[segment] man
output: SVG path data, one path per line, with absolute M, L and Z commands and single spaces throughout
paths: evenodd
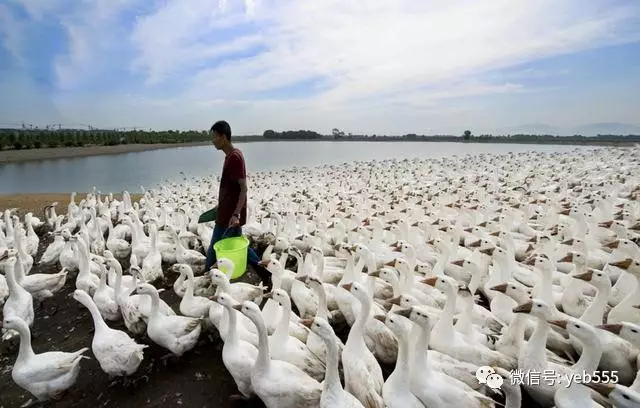
M 240 236 L 242 232 L 242 226 L 246 224 L 247 206 L 246 166 L 242 152 L 231 144 L 231 127 L 226 121 L 218 121 L 211 126 L 212 141 L 217 150 L 223 150 L 225 157 L 219 189 L 218 204 L 214 229 L 211 242 L 207 252 L 205 270 L 209 270 L 216 261 L 213 245 L 223 238 Z M 248 262 L 260 276 L 265 286 L 271 289 L 271 280 L 270 273 L 265 268 L 258 264 L 260 260 L 255 251 L 249 246 L 248 251 Z

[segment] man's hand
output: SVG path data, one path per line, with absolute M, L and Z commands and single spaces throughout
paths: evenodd
M 230 220 L 229 223 L 229 228 L 233 228 L 239 225 L 240 221 L 238 216 L 234 215 L 233 215 Z

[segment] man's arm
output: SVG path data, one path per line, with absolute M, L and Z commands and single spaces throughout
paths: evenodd
M 235 209 L 233 214 L 235 214 L 239 216 L 244 205 L 246 197 L 247 197 L 247 188 L 246 179 L 242 178 L 237 180 L 240 186 L 240 192 L 238 202 L 236 205 Z

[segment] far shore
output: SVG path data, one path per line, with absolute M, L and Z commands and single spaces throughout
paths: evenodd
M 70 201 L 70 193 L 26 193 L 22 194 L 12 194 L 0 195 L 0 212 L 9 209 L 16 208 L 19 216 L 22 218 L 24 214 L 30 212 L 44 221 L 44 207 L 56 202 L 58 203 L 56 211 L 57 215 L 66 214 L 68 205 Z M 77 204 L 86 197 L 86 193 L 77 193 L 75 200 Z M 141 196 L 139 193 L 130 193 L 132 202 L 138 201 Z M 123 195 L 119 193 L 113 195 L 116 199 L 121 200 Z
M 162 149 L 201 146 L 211 146 L 211 142 L 206 141 L 199 142 L 152 144 L 124 144 L 108 146 L 96 145 L 77 147 L 67 147 L 13 150 L 15 149 L 0 150 L 0 165 L 4 164 L 55 159 L 73 158 L 131 153 Z M 448 140 L 411 140 L 401 139 L 397 140 L 381 139 L 374 139 L 368 140 L 358 139 L 354 140 L 326 138 L 320 139 L 277 139 L 249 138 L 245 139 L 237 138 L 233 143 L 274 142 L 319 142 L 323 141 L 344 142 L 368 142 L 417 143 L 432 143 L 453 142 Z M 623 147 L 632 146 L 637 143 L 630 141 L 610 142 L 604 141 L 591 143 L 564 141 L 556 143 L 550 142 L 538 142 L 522 140 L 516 141 L 472 141 L 464 142 L 459 140 L 452 143 L 481 143 L 514 144 L 559 145 L 588 146 L 602 146 Z

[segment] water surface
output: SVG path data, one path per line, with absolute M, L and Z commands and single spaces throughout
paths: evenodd
M 140 192 L 140 185 L 150 189 L 167 180 L 181 180 L 180 171 L 190 177 L 220 174 L 224 154 L 211 146 L 192 146 L 110 155 L 44 160 L 0 165 L 0 194 L 27 193 L 89 192 L 94 186 L 102 192 L 119 192 L 125 189 L 132 192 Z M 416 158 L 435 158 L 445 156 L 481 153 L 497 153 L 535 151 L 550 152 L 566 152 L 578 149 L 594 149 L 586 146 L 515 144 L 424 142 L 332 142 L 277 141 L 244 143 L 236 144 L 244 152 L 248 172 L 276 170 L 299 166 L 314 166 L 324 164 L 338 164 L 351 161 Z

